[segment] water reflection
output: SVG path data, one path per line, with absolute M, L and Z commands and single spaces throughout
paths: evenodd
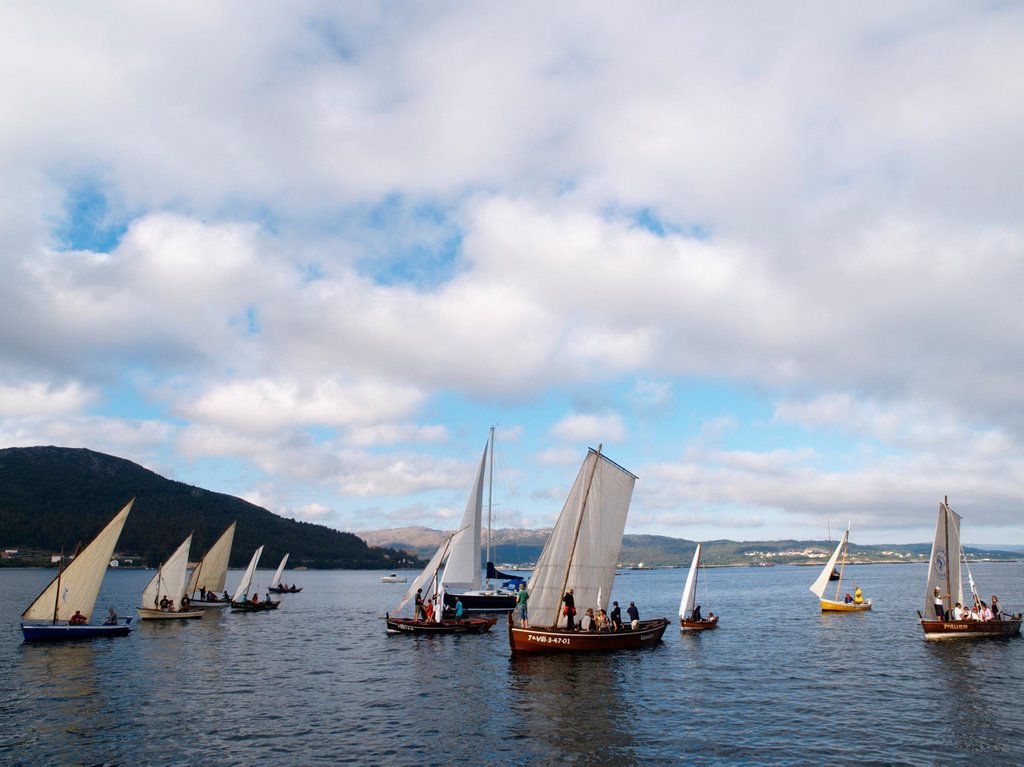
M 600 654 L 517 656 L 510 659 L 508 677 L 515 720 L 511 728 L 515 738 L 529 738 L 546 753 L 568 763 L 616 761 L 629 764 L 636 760 L 634 738 L 628 726 L 633 717 L 620 692 L 620 687 L 628 682 L 622 678 L 622 653 Z

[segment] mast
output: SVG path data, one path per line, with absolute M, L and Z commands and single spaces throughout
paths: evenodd
M 62 548 L 60 560 L 58 568 L 57 585 L 55 596 L 53 619 L 53 624 L 56 625 L 58 619 L 60 587 L 61 579 L 64 567 L 64 561 L 63 546 Z
M 574 554 L 586 508 L 588 501 L 594 475 L 596 471 L 597 465 L 601 457 L 601 451 L 604 445 L 601 443 L 595 452 L 595 459 L 589 475 L 577 518 L 572 542 L 567 559 L 561 592 L 564 596 L 567 585 Z M 554 619 L 551 624 L 553 627 L 558 625 L 558 607 L 556 606 Z
M 947 558 L 946 569 L 946 593 L 949 598 L 952 608 L 952 593 L 950 576 L 951 570 L 949 558 L 950 552 L 949 544 L 948 525 L 949 517 L 948 496 L 944 496 L 944 533 L 946 554 Z M 959 541 L 957 556 L 959 557 Z
M 488 496 L 488 521 L 486 551 L 486 562 L 492 562 L 491 544 L 492 540 L 492 504 L 494 441 L 495 426 L 491 425 L 490 430 L 489 463 Z

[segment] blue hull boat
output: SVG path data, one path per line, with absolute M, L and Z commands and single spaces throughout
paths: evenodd
M 48 642 L 78 640 L 108 637 L 120 637 L 127 636 L 130 632 L 130 617 L 125 624 L 109 625 L 78 625 L 56 624 L 21 624 L 25 642 Z

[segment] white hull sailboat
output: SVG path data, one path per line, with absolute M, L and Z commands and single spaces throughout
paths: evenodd
M 114 619 L 114 623 L 94 624 L 90 622 L 102 582 L 123 527 L 134 502 L 133 497 L 88 545 L 64 568 L 62 559 L 58 574 L 23 613 L 22 617 L 34 622 L 21 624 L 25 641 L 57 641 L 103 637 L 126 636 L 129 632 L 130 617 L 123 624 Z
M 186 590 L 194 607 L 229 607 L 231 601 L 224 590 L 231 549 L 236 528 L 236 522 L 232 522 L 225 531 L 209 549 L 192 572 Z M 219 597 L 223 593 L 223 598 Z
M 490 478 L 490 487 L 493 483 L 493 461 L 494 427 L 491 427 L 467 504 L 460 525 L 460 530 L 466 531 L 453 541 L 442 579 L 446 607 L 454 608 L 458 598 L 466 612 L 505 612 L 515 607 L 516 593 L 505 589 L 484 587 L 480 563 L 482 528 L 483 490 L 485 475 Z M 488 494 L 488 525 L 487 564 L 489 572 L 493 570 L 490 545 L 491 503 L 489 489 Z M 486 470 L 490 456 L 490 471 Z
M 203 609 L 182 609 L 182 598 L 185 594 L 188 556 L 192 538 L 191 533 L 168 559 L 158 567 L 157 572 L 147 585 L 142 594 L 142 605 L 136 609 L 141 620 L 177 620 L 198 619 L 203 617 Z M 170 601 L 170 606 L 165 608 L 160 605 Z
M 961 545 L 960 530 L 961 517 L 950 508 L 946 497 L 939 506 L 935 535 L 931 552 L 925 596 L 924 612 L 919 611 L 918 615 L 926 639 L 977 638 L 1019 635 L 1021 627 L 1022 614 L 1004 615 L 992 620 L 956 619 L 954 609 L 958 605 L 969 610 L 972 605 L 965 604 L 961 570 L 961 564 L 967 567 L 973 605 L 981 602 Z
M 510 612 L 508 633 L 512 654 L 611 651 L 652 646 L 660 642 L 669 622 L 666 618 L 638 621 L 636 629 L 628 625 L 617 631 L 587 631 L 569 630 L 563 608 L 563 595 L 572 587 L 577 610 L 603 608 L 602 599 L 611 596 L 621 543 L 636 476 L 601 454 L 600 448 L 589 450 L 561 512 L 540 556 L 527 586 L 529 627 L 514 626 Z
M 850 524 L 846 530 L 827 563 L 814 583 L 810 586 L 810 590 L 818 596 L 822 612 L 862 612 L 871 610 L 872 604 L 870 599 L 863 599 L 859 594 L 859 589 L 855 589 L 857 597 L 851 596 L 849 601 L 840 597 L 850 530 Z M 826 597 L 825 592 L 833 580 L 836 585 L 834 598 Z M 841 557 L 842 561 L 838 571 L 839 577 L 835 579 L 836 566 Z
M 696 604 L 697 580 L 700 567 L 702 544 L 698 543 L 696 547 L 681 599 L 679 613 L 681 631 L 701 631 L 718 628 L 718 617 L 709 612 L 705 618 L 700 612 L 700 606 Z

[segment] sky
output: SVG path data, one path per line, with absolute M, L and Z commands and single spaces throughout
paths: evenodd
M 1024 71 L 1024 6 L 1001 2 L 807 3 L 272 3 L 7 3 L 0 8 L 0 446 L 80 446 L 129 459 L 172 479 L 243 497 L 279 515 L 352 531 L 419 525 L 455 529 L 491 428 L 495 425 L 494 526 L 536 528 L 553 525 L 588 447 L 597 447 L 638 476 L 626 531 L 702 540 L 824 539 L 851 523 L 854 543 L 928 542 L 942 497 L 962 515 L 965 542 L 1024 544 Z

